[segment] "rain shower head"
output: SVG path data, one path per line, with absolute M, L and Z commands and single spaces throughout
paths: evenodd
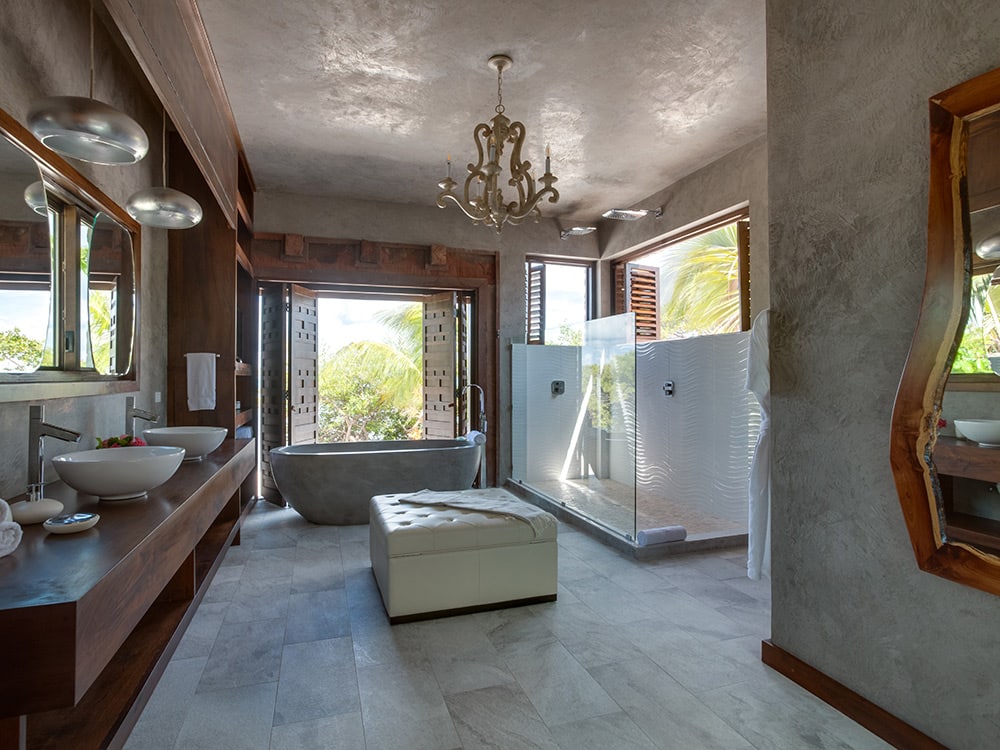
M 637 220 L 645 217 L 652 213 L 656 219 L 662 216 L 663 210 L 662 206 L 655 209 L 611 209 L 602 214 L 604 218 L 616 220 L 631 221 Z
M 573 226 L 560 231 L 560 239 L 565 239 L 570 236 L 580 236 L 590 234 L 598 229 L 594 226 Z

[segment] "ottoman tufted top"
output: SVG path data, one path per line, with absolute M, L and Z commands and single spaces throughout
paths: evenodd
M 556 538 L 556 523 L 550 524 L 545 531 L 537 536 L 529 523 L 513 516 L 460 508 L 409 504 L 399 501 L 400 494 L 374 496 L 370 500 L 370 522 L 385 539 L 389 557 L 448 551 L 517 545 L 551 541 Z M 468 490 L 462 494 L 483 493 L 503 493 L 507 499 L 521 502 L 502 489 Z

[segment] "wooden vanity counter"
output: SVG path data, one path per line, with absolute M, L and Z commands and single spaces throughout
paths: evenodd
M 986 447 L 954 437 L 940 435 L 932 451 L 932 460 L 939 477 L 944 495 L 945 519 L 944 532 L 947 540 L 972 544 L 990 553 L 1000 554 L 1000 521 L 955 511 L 951 508 L 949 477 L 958 477 L 992 483 L 1000 483 L 1000 447 Z
M 22 542 L 15 552 L 0 560 L 0 643 L 4 643 L 0 687 L 0 748 L 90 748 L 121 747 L 229 545 L 237 542 L 241 519 L 250 507 L 249 496 L 241 498 L 241 488 L 255 467 L 255 441 L 229 439 L 200 462 L 183 463 L 170 480 L 138 500 L 101 501 L 58 482 L 46 486 L 44 495 L 64 502 L 66 512 L 97 512 L 101 521 L 92 529 L 71 535 L 48 534 L 40 524 L 25 527 Z

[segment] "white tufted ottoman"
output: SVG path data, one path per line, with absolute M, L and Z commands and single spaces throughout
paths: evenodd
M 528 522 L 508 515 L 462 508 L 400 502 L 407 494 L 379 495 L 370 499 L 370 556 L 373 570 L 390 623 L 394 623 L 557 599 L 557 556 L 556 523 L 552 516 L 498 488 L 454 492 L 420 493 L 422 502 L 433 501 L 436 494 L 444 498 L 493 498 L 522 505 L 537 517 L 538 532 Z

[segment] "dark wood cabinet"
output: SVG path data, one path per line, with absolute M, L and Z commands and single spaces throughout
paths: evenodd
M 0 683 L 0 750 L 52 748 L 92 749 L 122 746 L 175 648 L 229 545 L 238 541 L 240 523 L 253 501 L 239 489 L 255 466 L 255 441 L 229 439 L 202 461 L 182 464 L 172 478 L 140 500 L 101 503 L 96 497 L 79 494 L 59 481 L 46 486 L 46 494 L 63 502 L 67 512 L 98 512 L 102 519 L 92 530 L 64 536 L 48 534 L 40 525 L 26 526 L 20 547 L 3 561 L 0 585 L 0 639 L 4 644 L 4 678 Z

